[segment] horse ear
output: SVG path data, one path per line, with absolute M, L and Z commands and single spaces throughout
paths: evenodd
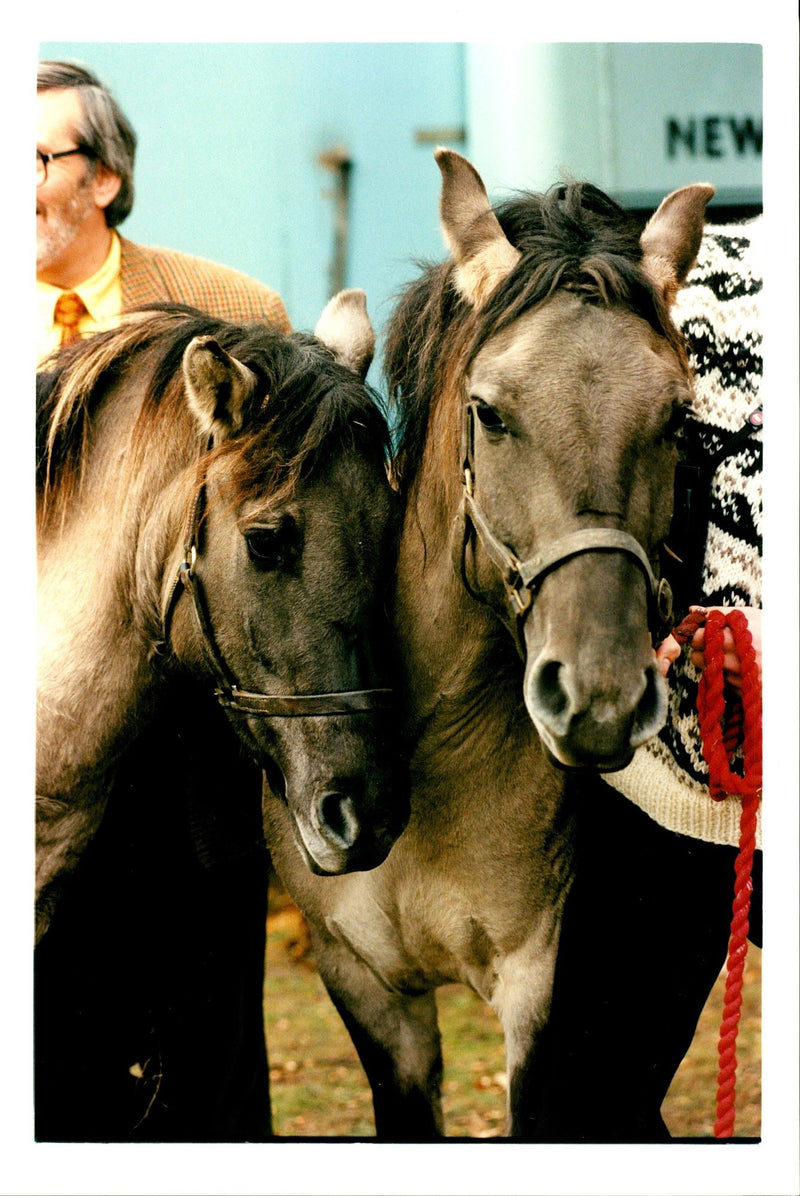
M 198 336 L 191 341 L 185 350 L 182 364 L 188 403 L 203 433 L 207 435 L 213 433 L 216 442 L 240 431 L 244 423 L 247 404 L 255 389 L 256 376 L 248 367 L 231 356 L 210 336 Z
M 643 230 L 639 241 L 643 251 L 642 266 L 650 279 L 670 303 L 695 263 L 703 233 L 706 206 L 716 191 L 710 184 L 694 184 L 675 191 L 664 199 Z
M 480 309 L 497 286 L 512 270 L 521 256 L 507 239 L 493 211 L 482 179 L 470 162 L 458 153 L 440 147 L 435 150 L 434 155 L 442 175 L 440 211 L 444 235 L 456 265 L 455 279 L 459 292 L 473 307 Z
M 363 380 L 373 359 L 376 337 L 366 308 L 366 296 L 363 290 L 352 289 L 339 292 L 326 305 L 316 325 L 314 335 L 335 353 L 337 360 L 355 373 Z

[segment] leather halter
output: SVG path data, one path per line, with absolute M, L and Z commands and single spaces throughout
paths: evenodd
M 658 643 L 672 628 L 672 591 L 666 578 L 657 579 L 649 559 L 639 542 L 627 532 L 611 528 L 590 528 L 566 534 L 525 560 L 520 560 L 512 550 L 496 536 L 474 495 L 474 426 L 476 402 L 464 404 L 462 426 L 462 504 L 458 519 L 461 526 L 453 544 L 454 566 L 467 591 L 478 600 L 485 601 L 471 586 L 467 573 L 466 551 L 473 534 L 479 539 L 484 550 L 500 574 L 504 587 L 507 606 L 516 624 L 519 647 L 524 659 L 526 653 L 523 636 L 524 621 L 546 576 L 577 555 L 592 552 L 617 552 L 627 556 L 639 567 L 645 578 L 648 604 L 648 626 Z
M 191 598 L 196 621 L 206 653 L 216 673 L 218 684 L 214 692 L 218 701 L 227 711 L 266 718 L 337 716 L 392 709 L 392 689 L 381 688 L 314 694 L 273 695 L 242 690 L 219 648 L 210 618 L 201 581 L 196 571 L 200 527 L 206 503 L 206 483 L 203 475 L 197 487 L 187 514 L 183 540 L 183 557 L 172 585 L 162 620 L 164 643 L 168 645 L 173 614 L 181 594 L 187 592 Z

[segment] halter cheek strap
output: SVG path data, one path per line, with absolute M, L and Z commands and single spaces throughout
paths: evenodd
M 593 552 L 615 552 L 624 554 L 638 566 L 644 575 L 648 600 L 648 623 L 654 638 L 663 639 L 672 627 L 672 591 L 666 579 L 657 579 L 647 554 L 635 538 L 623 530 L 608 528 L 586 529 L 567 534 L 525 560 L 520 560 L 512 550 L 496 536 L 474 494 L 474 433 L 475 403 L 467 403 L 464 408 L 462 431 L 462 505 L 453 546 L 455 568 L 469 592 L 481 601 L 467 577 L 466 551 L 473 532 L 501 576 L 509 609 L 515 619 L 523 656 L 525 652 L 522 634 L 524 621 L 546 576 L 577 555 Z

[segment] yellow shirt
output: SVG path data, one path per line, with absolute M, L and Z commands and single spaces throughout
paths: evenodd
M 78 332 L 82 335 L 115 327 L 120 321 L 122 299 L 120 266 L 121 258 L 120 242 L 117 233 L 112 230 L 110 250 L 104 263 L 93 276 L 69 290 L 79 295 L 88 311 L 79 323 Z M 60 345 L 61 330 L 54 320 L 55 305 L 60 295 L 64 293 L 62 289 L 37 280 L 37 293 L 39 320 L 39 328 L 37 340 L 37 358 L 39 362 Z

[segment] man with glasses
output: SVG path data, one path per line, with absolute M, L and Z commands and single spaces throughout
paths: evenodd
M 114 326 L 125 309 L 158 300 L 188 303 L 218 317 L 238 321 L 263 320 L 287 332 L 290 322 L 278 293 L 235 270 L 175 251 L 142 247 L 120 236 L 116 230 L 132 209 L 134 195 L 133 174 L 136 134 L 114 98 L 90 70 L 73 62 L 41 61 L 37 78 L 37 287 L 40 323 L 38 346 L 39 360 L 73 337 Z

